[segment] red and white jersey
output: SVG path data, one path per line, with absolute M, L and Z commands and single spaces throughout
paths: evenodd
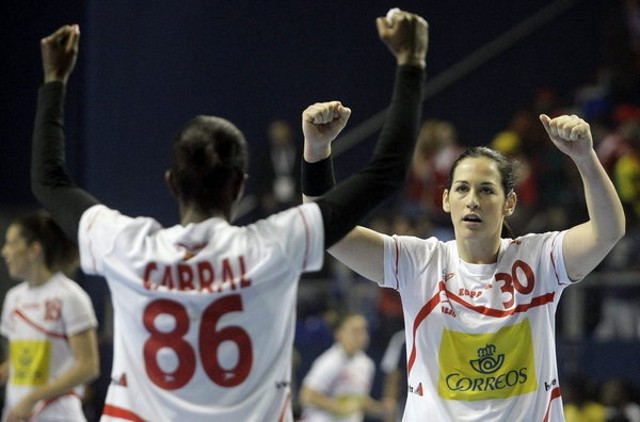
M 114 310 L 114 355 L 111 384 L 106 399 L 102 420 L 190 421 L 291 421 L 291 364 L 298 279 L 301 273 L 320 269 L 324 258 L 323 222 L 318 205 L 312 203 L 296 207 L 244 227 L 233 226 L 222 218 L 212 218 L 200 223 L 163 228 L 152 218 L 130 218 L 102 205 L 93 206 L 84 213 L 80 223 L 79 240 L 82 267 L 85 272 L 104 276 L 110 288 Z
M 404 236 L 385 236 L 385 278 L 383 286 L 398 289 L 402 298 L 406 331 L 408 385 L 409 389 L 403 421 L 424 420 L 425 415 L 440 422 L 455 421 L 563 421 L 556 357 L 555 330 L 555 315 L 561 292 L 571 283 L 565 269 L 562 252 L 564 231 L 523 236 L 514 240 L 503 238 L 496 264 L 468 264 L 459 259 L 455 240 L 444 243 L 433 237 L 427 240 Z
M 68 340 L 71 336 L 97 327 L 97 321 L 89 295 L 76 283 L 58 272 L 46 283 L 39 286 L 31 286 L 25 281 L 10 289 L 5 297 L 0 325 L 0 333 L 8 339 L 10 370 L 6 391 L 3 419 L 7 414 L 22 398 L 35 389 L 44 385 L 66 372 L 73 366 L 75 361 Z M 81 403 L 83 387 L 78 387 L 72 392 L 52 399 L 41 401 L 35 406 L 33 421 L 85 421 Z
M 303 381 L 303 385 L 333 399 L 342 400 L 362 400 L 369 396 L 374 375 L 375 365 L 371 358 L 361 351 L 357 352 L 352 356 L 348 356 L 340 345 L 336 343 L 317 358 Z M 340 417 L 317 407 L 309 406 L 303 410 L 302 421 L 307 422 L 361 422 L 364 418 L 364 412 L 358 412 L 348 416 Z

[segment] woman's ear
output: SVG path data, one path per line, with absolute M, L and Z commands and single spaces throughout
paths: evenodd
M 512 191 L 507 197 L 506 199 L 504 211 L 504 215 L 507 216 L 511 216 L 513 213 L 515 209 L 517 202 L 517 195 L 516 193 Z
M 171 193 L 177 198 L 179 197 L 178 193 L 177 182 L 176 180 L 174 171 L 170 169 L 169 169 L 165 171 L 164 179 L 165 177 L 165 182 Z
M 448 189 L 443 190 L 442 205 L 443 210 L 447 213 L 451 212 L 450 211 L 449 194 Z
M 31 242 L 28 246 L 28 251 L 29 257 L 33 260 L 44 259 L 44 251 L 41 242 L 36 240 L 36 241 Z

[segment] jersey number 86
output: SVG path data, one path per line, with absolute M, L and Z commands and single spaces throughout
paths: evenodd
M 186 309 L 181 303 L 167 299 L 159 299 L 149 304 L 145 309 L 143 316 L 144 326 L 151 335 L 144 345 L 143 352 L 146 371 L 151 381 L 159 387 L 168 390 L 178 389 L 186 385 L 194 375 L 196 368 L 196 356 L 193 346 L 183 338 L 189 330 L 190 319 Z M 222 387 L 233 387 L 242 383 L 249 375 L 253 361 L 252 343 L 248 333 L 241 326 L 227 326 L 217 330 L 217 324 L 222 316 L 231 312 L 241 312 L 243 308 L 240 295 L 229 295 L 214 301 L 203 311 L 200 322 L 198 347 L 203 370 L 211 381 Z M 238 357 L 236 365 L 231 368 L 223 368 L 218 359 L 218 349 L 222 343 L 228 341 L 237 345 Z M 170 348 L 178 359 L 177 368 L 171 372 L 164 370 L 158 363 L 157 355 L 161 348 Z M 175 324 L 171 331 L 160 331 L 153 322 L 161 314 L 168 314 L 174 318 Z

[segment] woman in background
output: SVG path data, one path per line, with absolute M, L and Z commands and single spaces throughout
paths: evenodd
M 63 273 L 78 265 L 77 249 L 48 214 L 40 211 L 17 219 L 8 227 L 2 252 L 9 274 L 12 278 L 24 281 L 10 289 L 5 297 L 0 324 L 0 334 L 8 340 L 9 353 L 8 358 L 0 367 L 0 380 L 7 383 L 2 421 L 10 422 L 23 420 L 38 421 L 86 421 L 81 404 L 83 385 L 97 377 L 99 372 L 99 360 L 96 330 L 97 321 L 89 295 Z

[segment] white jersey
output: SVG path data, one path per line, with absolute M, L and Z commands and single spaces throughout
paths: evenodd
M 406 331 L 408 384 L 409 389 L 403 421 L 423 421 L 426 414 L 438 422 L 457 421 L 564 421 L 556 358 L 555 329 L 555 315 L 561 292 L 571 283 L 565 269 L 562 253 L 564 231 L 523 236 L 514 240 L 502 239 L 497 264 L 467 264 L 459 258 L 455 241 L 442 242 L 433 237 L 427 240 L 404 236 L 385 236 L 385 278 L 382 286 L 398 289 L 402 298 Z
M 374 362 L 364 352 L 360 351 L 351 356 L 347 355 L 342 347 L 337 343 L 321 354 L 314 362 L 309 372 L 303 380 L 303 385 L 333 399 L 344 400 L 354 399 L 359 400 L 369 396 L 374 375 L 375 367 Z M 302 421 L 307 422 L 361 422 L 364 418 L 363 412 L 358 412 L 348 416 L 340 417 L 319 408 L 308 406 L 303 410 Z
M 163 228 L 152 218 L 130 218 L 102 205 L 93 206 L 84 213 L 80 222 L 79 239 L 82 269 L 86 272 L 105 276 L 110 289 L 114 308 L 114 355 L 111 384 L 108 391 L 102 421 L 120 420 L 173 421 L 292 421 L 290 382 L 298 279 L 301 273 L 321 269 L 324 255 L 323 223 L 318 204 L 310 203 L 288 210 L 246 227 L 233 226 L 221 218 L 212 218 L 200 223 Z
M 97 321 L 89 295 L 76 283 L 59 272 L 44 284 L 39 286 L 31 286 L 25 281 L 10 289 L 5 297 L 0 325 L 0 332 L 8 339 L 10 370 L 5 396 L 3 419 L 12 408 L 24 397 L 35 389 L 47 384 L 69 370 L 76 363 L 68 340 L 71 336 L 97 327 Z M 85 420 L 81 403 L 83 388 L 79 386 L 69 393 L 53 398 L 38 402 L 34 409 L 34 417 L 29 421 L 68 421 L 72 422 Z

